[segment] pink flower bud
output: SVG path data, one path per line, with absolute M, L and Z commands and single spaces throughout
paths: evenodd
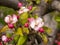
M 56 44 L 59 45 L 60 45 L 60 41 Z
M 32 10 L 32 6 L 29 6 L 28 9 L 31 10 Z
M 21 17 L 18 15 L 17 18 L 18 19 Z
M 0 45 L 2 45 L 2 42 L 0 42 Z
M 12 29 L 13 27 L 14 29 L 14 25 L 12 24 L 8 24 L 8 27 Z
M 34 18 L 28 18 L 28 22 L 30 22 L 34 20 Z
M 2 37 L 2 41 L 6 42 L 7 40 L 7 38 L 4 34 Z
M 40 27 L 39 32 L 44 33 L 44 29 L 42 27 L 41 29 Z
M 7 42 L 11 41 L 13 39 L 11 38 L 7 38 Z
M 23 4 L 19 2 L 18 5 L 19 8 L 22 7 Z
M 25 27 L 29 27 L 29 24 L 27 23 L 24 24 Z

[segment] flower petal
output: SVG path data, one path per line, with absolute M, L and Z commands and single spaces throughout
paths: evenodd
M 6 41 L 7 39 L 7 38 L 4 34 L 2 37 L 2 41 Z
M 9 15 L 7 16 L 6 16 L 4 20 L 6 23 L 10 23 L 10 20 L 11 16 Z
M 36 19 L 36 23 L 39 23 L 43 21 L 42 18 L 40 18 L 40 17 Z
M 30 27 L 34 29 L 35 25 L 35 20 L 30 23 Z
M 12 23 L 16 23 L 18 20 L 16 15 L 13 15 L 13 18 Z

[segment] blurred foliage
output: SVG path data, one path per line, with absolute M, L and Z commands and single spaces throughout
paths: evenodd
M 17 13 L 14 9 L 2 6 L 0 6 L 0 12 L 4 14 L 3 15 L 0 19 L 0 24 L 1 22 L 4 26 L 6 23 L 4 22 L 4 18 L 3 17 L 7 16 L 5 15 L 16 14 Z
M 48 35 L 52 33 L 52 29 L 45 26 L 43 27 L 45 31 Z
M 18 28 L 16 32 L 14 33 L 21 36 L 23 36 L 22 28 Z
M 14 9 L 2 6 L 0 6 L 0 9 L 3 13 L 5 17 L 5 15 L 16 14 L 17 13 Z
M 27 39 L 27 36 L 21 36 L 18 41 L 17 45 L 23 45 Z
M 22 25 L 23 25 L 27 22 L 28 16 L 29 14 L 26 12 L 20 15 L 20 19 L 19 20 Z

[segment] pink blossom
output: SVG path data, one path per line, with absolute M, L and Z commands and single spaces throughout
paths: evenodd
M 30 22 L 34 20 L 34 18 L 28 18 L 28 22 Z
M 2 37 L 2 41 L 6 42 L 7 40 L 7 38 L 4 34 Z
M 39 31 L 39 27 L 40 28 L 44 26 L 44 22 L 43 22 L 42 18 L 38 17 L 38 18 L 31 21 L 30 23 L 30 27 L 37 31 Z M 31 20 L 30 18 L 29 20 Z
M 13 16 L 9 15 L 6 16 L 4 20 L 6 23 L 12 23 L 13 24 L 17 22 L 18 20 L 16 15 L 14 13 Z

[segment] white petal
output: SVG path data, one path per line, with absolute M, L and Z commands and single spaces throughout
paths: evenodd
M 33 21 L 30 23 L 30 27 L 34 29 L 35 25 L 35 21 Z
M 38 28 L 39 26 L 40 28 L 44 26 L 44 22 L 42 22 L 38 24 Z
M 6 41 L 7 38 L 4 34 L 2 37 L 2 41 Z
M 9 15 L 7 16 L 6 16 L 4 20 L 6 23 L 10 23 L 10 17 L 12 16 Z
M 19 10 L 18 13 L 21 14 L 24 12 L 21 10 Z
M 12 23 L 16 23 L 18 20 L 16 15 L 13 15 L 13 18 Z
M 40 17 L 36 19 L 36 23 L 39 23 L 43 21 L 42 18 L 40 18 Z
M 28 12 L 30 10 L 26 8 L 22 11 L 24 12 Z
M 25 9 L 27 7 L 21 7 L 21 10 Z
M 38 31 L 39 29 L 40 28 L 44 26 L 44 22 L 42 22 L 38 24 L 34 29 L 34 30 Z

